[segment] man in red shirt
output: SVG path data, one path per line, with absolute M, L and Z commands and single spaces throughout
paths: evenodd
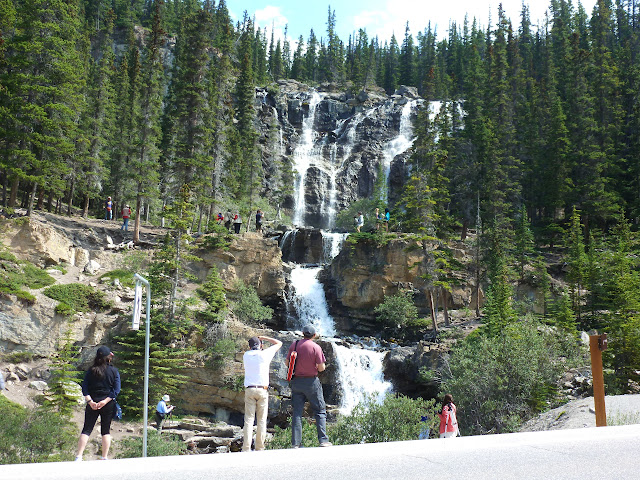
M 326 433 L 326 407 L 324 399 L 322 386 L 317 376 L 319 372 L 325 371 L 326 365 L 326 359 L 320 346 L 312 340 L 317 337 L 315 329 L 312 325 L 307 325 L 302 330 L 304 338 L 295 342 L 290 346 L 286 361 L 288 367 L 291 352 L 296 351 L 297 355 L 295 362 L 294 373 L 290 383 L 292 394 L 293 415 L 292 420 L 292 445 L 294 449 L 300 447 L 302 439 L 302 417 L 305 400 L 309 402 L 315 415 L 318 440 L 321 447 L 331 446 Z

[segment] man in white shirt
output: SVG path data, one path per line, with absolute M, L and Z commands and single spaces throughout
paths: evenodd
M 255 446 L 255 451 L 264 450 L 264 443 L 266 432 L 268 402 L 269 368 L 270 364 L 276 353 L 282 347 L 282 341 L 263 336 L 249 338 L 249 350 L 244 353 L 243 360 L 245 375 L 245 414 L 243 452 L 251 451 L 254 418 L 257 414 L 257 426 Z M 263 349 L 263 341 L 271 343 L 270 347 Z

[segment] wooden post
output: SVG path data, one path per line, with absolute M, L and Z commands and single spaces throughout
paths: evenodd
M 602 358 L 602 351 L 606 346 L 606 339 L 603 347 L 602 335 L 590 335 L 590 349 L 593 385 L 594 402 L 595 406 L 596 423 L 596 427 L 607 426 L 606 417 L 604 384 Z M 605 340 L 607 335 L 604 335 Z

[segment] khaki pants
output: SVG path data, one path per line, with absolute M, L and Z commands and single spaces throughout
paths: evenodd
M 242 451 L 250 451 L 251 448 L 254 418 L 255 416 L 257 426 L 255 446 L 255 451 L 264 450 L 264 442 L 266 433 L 266 429 L 268 405 L 268 391 L 261 388 L 248 388 L 245 390 L 244 437 Z

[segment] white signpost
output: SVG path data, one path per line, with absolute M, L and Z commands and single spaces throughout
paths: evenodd
M 136 282 L 135 291 L 134 306 L 132 322 L 132 329 L 139 330 L 141 313 L 142 295 L 142 284 L 146 285 L 146 316 L 145 359 L 144 382 L 143 429 L 143 457 L 147 457 L 147 437 L 148 407 L 148 392 L 149 370 L 150 316 L 150 285 L 148 281 L 138 274 L 134 274 L 134 278 Z

